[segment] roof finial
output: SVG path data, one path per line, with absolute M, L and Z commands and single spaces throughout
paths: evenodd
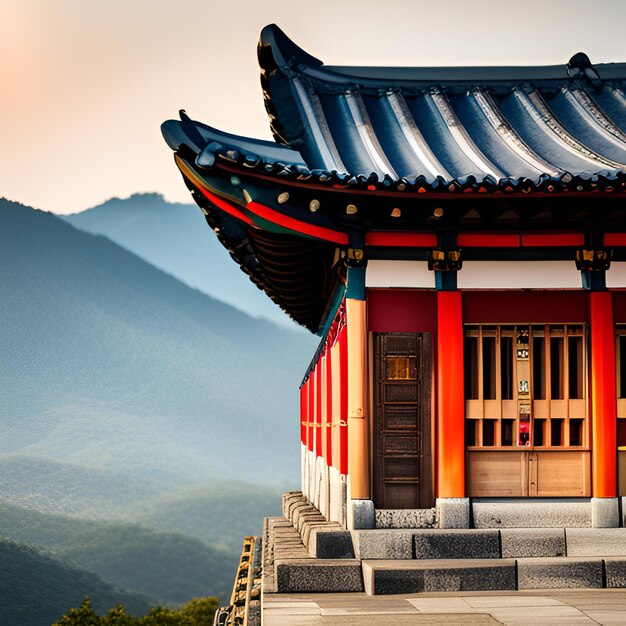
M 595 88 L 600 88 L 602 85 L 602 81 L 598 73 L 593 66 L 588 56 L 584 52 L 579 52 L 572 56 L 567 65 L 567 71 L 570 78 L 589 80 Z

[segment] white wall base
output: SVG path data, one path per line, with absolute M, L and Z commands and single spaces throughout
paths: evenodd
M 339 473 L 339 470 L 333 467 L 328 467 L 329 483 L 329 511 L 327 519 L 337 522 L 345 528 L 347 524 L 346 515 L 346 476 Z

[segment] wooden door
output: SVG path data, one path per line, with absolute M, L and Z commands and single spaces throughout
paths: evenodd
M 374 337 L 374 417 L 373 421 L 374 441 L 374 505 L 380 509 L 425 508 L 432 506 L 431 401 L 431 348 L 430 333 L 376 333 Z

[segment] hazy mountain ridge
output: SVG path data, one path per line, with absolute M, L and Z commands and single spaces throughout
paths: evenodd
M 135 503 L 120 511 L 120 517 L 156 528 L 182 533 L 199 539 L 211 545 L 235 551 L 240 550 L 244 535 L 261 534 L 264 516 L 282 516 L 282 505 L 281 490 L 262 486 L 229 483 L 215 485 L 200 486 L 154 496 Z
M 295 324 L 260 290 L 251 282 L 249 278 L 234 262 L 208 226 L 201 211 L 195 204 L 169 203 L 158 193 L 133 194 L 125 199 L 113 198 L 100 205 L 75 214 L 59 216 L 76 227 L 89 233 L 103 235 L 180 280 L 221 301 L 226 302 L 253 316 L 262 316 L 276 322 L 296 328 Z
M 0 314 L 7 323 L 0 327 L 0 339 L 8 357 L 0 362 L 0 383 L 8 392 L 0 410 L 0 449 L 6 454 L 26 454 L 118 471 L 148 469 L 162 478 L 192 480 L 192 476 L 218 474 L 232 478 L 271 481 L 297 475 L 297 387 L 316 339 L 248 316 L 181 283 L 103 237 L 85 234 L 54 216 L 3 200 L 0 204 L 0 284 L 9 297 L 0 299 Z
M 158 480 L 144 475 L 140 477 L 127 473 L 99 469 L 34 457 L 18 455 L 19 456 L 0 456 L 0 499 L 12 504 L 43 512 L 105 518 L 110 517 L 146 498 L 153 497 L 168 491 L 175 491 L 180 485 L 176 483 Z M 0 525 L 0 536 L 3 531 Z

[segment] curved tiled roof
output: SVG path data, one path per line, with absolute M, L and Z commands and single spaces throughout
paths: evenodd
M 276 139 L 300 153 L 308 168 L 351 178 L 360 177 L 378 183 L 400 181 L 443 190 L 454 182 L 462 187 L 484 182 L 493 187 L 524 184 L 535 188 L 548 181 L 571 188 L 583 187 L 593 178 L 603 181 L 623 180 L 626 162 L 626 63 L 592 65 L 583 53 L 576 54 L 567 65 L 543 67 L 442 68 L 368 68 L 327 66 L 299 48 L 276 26 L 265 27 L 258 46 L 266 105 Z
M 258 49 L 264 98 L 277 143 L 233 135 L 192 120 L 183 110 L 180 120 L 167 120 L 161 128 L 185 181 L 224 246 L 250 278 L 299 323 L 317 332 L 330 298 L 352 253 L 426 259 L 434 246 L 451 246 L 456 233 L 568 231 L 594 246 L 605 232 L 623 233 L 626 221 L 626 64 L 592 65 L 584 54 L 576 54 L 567 65 L 544 67 L 446 68 L 385 68 L 328 66 L 296 46 L 275 25 L 263 29 Z M 570 248 L 557 253 L 574 255 Z

